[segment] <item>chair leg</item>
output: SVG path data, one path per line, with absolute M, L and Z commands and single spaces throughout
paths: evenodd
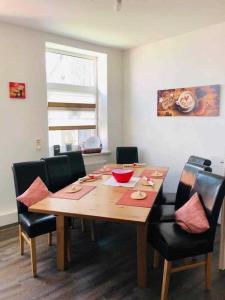
M 159 261 L 160 255 L 158 251 L 154 249 L 153 260 L 153 267 L 154 269 L 159 267 Z
M 85 230 L 85 222 L 83 218 L 81 218 L 81 231 L 84 232 Z
M 19 226 L 19 236 L 20 250 L 20 254 L 23 255 L 24 255 L 24 241 L 22 233 L 22 228 L 20 224 Z
M 205 272 L 205 285 L 206 289 L 210 289 L 211 287 L 211 267 L 212 257 L 212 253 L 207 253 L 206 256 Z
M 168 292 L 170 276 L 171 268 L 172 264 L 169 260 L 168 262 L 165 258 L 164 263 L 163 280 L 162 285 L 161 296 L 161 300 L 167 300 L 168 296 Z
M 52 246 L 52 232 L 48 233 L 48 245 L 51 246 Z
M 71 254 L 72 248 L 71 233 L 71 229 L 72 228 L 68 227 L 67 234 L 67 257 L 69 264 L 71 261 L 71 260 L 72 252 Z
M 32 273 L 33 277 L 36 277 L 37 273 L 36 264 L 36 247 L 35 238 L 31 238 L 30 241 L 30 245 L 31 257 Z
M 91 220 L 90 222 L 91 236 L 91 240 L 94 241 L 96 240 L 95 233 L 95 222 Z

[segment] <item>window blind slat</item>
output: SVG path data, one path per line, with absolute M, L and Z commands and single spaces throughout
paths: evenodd
M 49 126 L 49 130 L 51 131 L 62 130 L 76 130 L 91 129 L 96 129 L 96 125 L 78 125 L 76 126 Z
M 96 86 L 82 86 L 69 84 L 59 83 L 52 83 L 48 82 L 47 84 L 48 90 L 65 91 L 69 92 L 85 93 L 89 93 L 96 94 L 97 90 L 96 91 Z
M 96 104 L 84 103 L 75 103 L 59 102 L 48 102 L 48 107 L 61 108 L 59 107 L 64 108 L 83 108 L 83 109 L 87 108 L 94 109 L 96 108 Z

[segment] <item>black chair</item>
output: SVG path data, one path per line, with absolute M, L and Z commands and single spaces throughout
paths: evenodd
M 161 300 L 167 300 L 170 275 L 172 273 L 190 269 L 200 266 L 205 266 L 205 272 L 206 276 L 205 283 L 207 289 L 210 289 L 211 279 L 211 260 L 213 249 L 218 217 L 225 194 L 225 182 L 224 177 L 207 172 L 199 171 L 195 184 L 190 194 L 192 195 L 197 192 L 205 208 L 206 214 L 211 228 L 202 234 L 190 234 L 180 228 L 175 222 L 169 223 L 157 223 L 151 224 L 150 231 L 150 240 L 151 244 L 165 260 L 164 261 L 164 269 L 161 296 Z M 172 267 L 172 261 L 197 256 L 200 255 L 206 255 L 206 257 L 203 261 L 184 265 L 177 267 Z
M 54 193 L 72 183 L 73 182 L 73 178 L 72 178 L 70 161 L 69 157 L 66 155 L 61 155 L 63 156 L 58 156 L 46 158 L 42 158 L 41 160 L 45 161 L 46 165 L 49 182 L 49 190 Z
M 204 162 L 208 162 L 212 163 L 210 161 L 203 158 L 198 157 L 194 156 L 192 156 L 189 158 L 198 158 L 198 163 L 196 163 L 195 164 L 194 159 L 187 162 L 190 164 L 192 164 L 196 166 L 196 165 L 203 166 L 205 171 L 212 172 L 212 168 L 205 164 L 204 163 Z M 165 203 L 163 204 L 173 205 L 175 204 L 176 198 L 176 194 L 174 193 L 164 193 L 163 198 L 164 198 L 163 202 Z M 181 176 L 182 178 L 182 175 Z
M 73 181 L 75 181 L 82 177 L 84 177 L 86 174 L 86 172 L 83 158 L 82 153 L 81 151 L 73 151 L 69 152 L 62 152 L 58 155 L 67 155 L 69 158 L 71 170 L 71 173 Z
M 180 180 L 178 185 L 177 192 L 175 195 L 174 205 L 170 204 L 162 204 L 155 207 L 154 208 L 155 212 L 157 210 L 158 217 L 160 222 L 171 222 L 175 220 L 175 210 L 179 209 L 185 202 L 189 200 L 191 190 L 195 182 L 198 172 L 207 170 L 207 166 L 202 166 L 195 164 L 186 163 L 183 169 Z
M 201 165 L 210 166 L 211 166 L 211 161 L 208 159 L 192 155 L 191 155 L 188 160 L 189 163 L 193 163 Z
M 71 180 L 72 182 L 76 181 L 80 178 L 85 176 L 86 174 L 86 172 L 83 158 L 82 153 L 81 151 L 72 151 L 68 152 L 62 152 L 58 155 L 63 156 L 67 156 L 69 159 L 70 168 L 71 172 Z M 94 242 L 95 238 L 95 222 L 93 221 L 89 221 L 90 225 L 91 234 L 91 238 Z M 84 218 L 81 218 L 81 228 L 82 232 L 84 232 L 86 227 Z M 73 220 L 72 223 L 74 224 Z
M 117 164 L 123 164 L 138 163 L 138 148 L 136 147 L 117 147 L 116 150 L 116 160 Z
M 30 248 L 31 254 L 32 273 L 35 278 L 37 273 L 36 262 L 36 248 L 35 237 L 45 234 L 49 233 L 48 238 L 49 245 L 51 245 L 51 232 L 56 231 L 56 220 L 55 216 L 29 212 L 27 206 L 17 200 L 18 220 L 19 228 L 20 252 L 22 256 L 24 253 L 24 240 L 27 242 Z M 46 166 L 44 161 L 34 161 L 28 162 L 14 163 L 12 167 L 14 178 L 16 197 L 24 193 L 37 177 L 40 177 L 48 188 L 48 180 Z

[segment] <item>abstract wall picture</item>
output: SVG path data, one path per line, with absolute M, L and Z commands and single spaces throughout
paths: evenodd
M 160 116 L 219 116 L 220 92 L 220 85 L 207 85 L 209 86 L 204 86 L 184 88 L 179 88 L 163 90 L 159 90 L 157 93 L 157 115 Z
M 26 97 L 26 90 L 25 83 L 9 82 L 9 92 L 10 98 L 19 99 L 25 99 Z

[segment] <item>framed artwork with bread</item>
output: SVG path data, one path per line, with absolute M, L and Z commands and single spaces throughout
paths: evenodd
M 220 85 L 209 85 L 205 86 L 182 88 L 178 88 L 163 90 L 158 90 L 157 95 L 157 115 L 160 116 L 219 116 L 220 92 Z

